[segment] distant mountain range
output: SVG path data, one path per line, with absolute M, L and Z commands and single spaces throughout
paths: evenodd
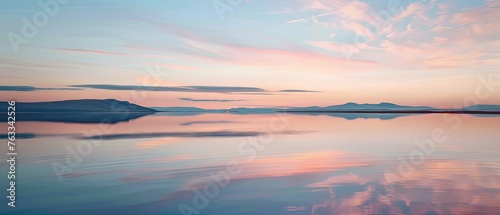
M 126 121 L 159 112 L 169 115 L 193 115 L 207 113 L 255 114 L 259 114 L 276 113 L 280 112 L 293 114 L 326 115 L 342 117 L 347 119 L 364 118 L 372 118 L 389 119 L 410 114 L 432 113 L 481 114 L 500 114 L 500 105 L 479 105 L 458 109 L 440 109 L 424 106 L 403 106 L 391 103 L 367 104 L 348 103 L 340 105 L 335 105 L 324 107 L 313 106 L 307 107 L 267 108 L 249 108 L 243 107 L 227 109 L 205 109 L 194 107 L 158 107 L 150 108 L 144 107 L 124 101 L 120 101 L 113 99 L 100 100 L 96 99 L 86 99 L 82 100 L 72 100 L 48 102 L 16 102 L 16 121 L 41 121 L 64 122 L 87 123 L 114 123 Z M 0 102 L 0 108 L 6 111 L 8 106 L 7 102 Z M 0 117 L 0 121 L 7 121 L 6 117 Z
M 364 112 L 397 111 L 423 111 L 436 110 L 435 108 L 424 106 L 416 106 L 418 107 L 410 106 L 402 106 L 390 103 L 368 104 L 359 104 L 350 102 L 342 105 L 336 105 L 324 107 L 320 107 L 314 106 L 310 107 L 294 108 L 286 109 L 285 112 L 315 112 L 319 111 L 324 112 L 332 111 L 345 112 L 357 112 L 359 111 Z
M 500 111 L 500 105 L 474 105 L 466 108 L 461 109 L 463 110 L 468 111 L 490 111 L 488 112 Z
M 350 102 L 345 104 L 322 107 L 317 106 L 303 107 L 269 108 L 249 108 L 243 107 L 227 109 L 205 109 L 193 107 L 155 107 L 154 109 L 160 112 L 203 113 L 207 112 L 244 114 L 263 113 L 274 113 L 278 112 L 295 113 L 369 113 L 386 114 L 425 113 L 487 113 L 500 114 L 500 105 L 479 105 L 458 109 L 441 109 L 425 106 L 403 106 L 385 102 L 377 104 L 359 104 Z

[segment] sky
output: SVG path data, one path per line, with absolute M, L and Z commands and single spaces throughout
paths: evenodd
M 385 1 L 369 0 L 357 1 L 337 0 L 199 0 L 154 1 L 112 0 L 5 0 L 0 2 L 0 100 L 35 101 L 48 101 L 92 98 L 125 100 L 145 106 L 193 106 L 207 108 L 301 106 L 326 106 L 349 102 L 366 103 L 390 102 L 405 105 L 426 105 L 438 107 L 464 106 L 474 101 L 484 104 L 500 104 L 500 1 L 496 0 L 389 0 Z

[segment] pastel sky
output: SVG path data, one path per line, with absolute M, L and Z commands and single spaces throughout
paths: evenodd
M 406 105 L 427 105 L 439 107 L 452 107 L 475 95 L 481 79 L 500 82 L 500 0 L 389 0 L 385 1 L 371 0 L 356 1 L 340 0 L 156 0 L 145 1 L 125 0 L 5 0 L 0 2 L 1 21 L 0 26 L 0 100 L 39 101 L 91 98 L 114 98 L 148 106 L 194 106 L 208 108 L 223 108 L 241 106 L 324 106 L 349 102 L 368 103 L 390 102 Z M 500 104 L 500 92 L 493 91 L 479 100 L 485 104 Z M 57 2 L 57 6 L 50 5 L 46 11 L 41 4 Z M 36 34 L 26 25 L 35 25 Z

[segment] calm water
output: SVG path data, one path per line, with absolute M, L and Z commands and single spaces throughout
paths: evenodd
M 249 115 L 209 114 L 186 116 L 171 116 L 158 114 L 112 125 L 36 122 L 17 122 L 17 133 L 29 134 L 18 141 L 18 176 L 17 208 L 13 210 L 2 205 L 0 214 L 184 214 L 228 214 L 248 215 L 337 214 L 500 214 L 500 117 L 481 117 L 465 115 L 451 115 L 446 118 L 442 115 L 382 116 L 383 120 L 378 118 L 368 118 L 298 115 Z M 2 174 L 7 172 L 7 164 L 1 161 Z M 1 177 L 2 188 L 7 186 L 6 177 Z M 92 136 L 93 146 L 88 140 L 84 137 Z M 54 168 L 61 172 L 58 177 Z M 1 145 L 4 153 L 6 143 Z M 2 152 L 2 160 L 7 159 Z M 6 130 L 5 124 L 0 129 Z

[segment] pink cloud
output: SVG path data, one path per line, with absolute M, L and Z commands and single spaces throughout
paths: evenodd
M 434 41 L 438 43 L 443 42 L 445 42 L 449 40 L 448 38 L 442 37 L 434 37 Z
M 307 4 L 306 9 L 321 10 L 329 10 L 330 8 L 326 5 L 325 4 L 323 1 L 319 0 L 314 0 L 311 2 L 312 1 L 308 1 L 308 6 Z
M 341 13 L 342 17 L 346 17 L 357 20 L 361 20 L 371 22 L 372 18 L 368 15 L 368 11 L 370 8 L 368 4 L 358 1 L 350 1 L 347 5 L 343 6 L 340 10 L 340 15 Z

